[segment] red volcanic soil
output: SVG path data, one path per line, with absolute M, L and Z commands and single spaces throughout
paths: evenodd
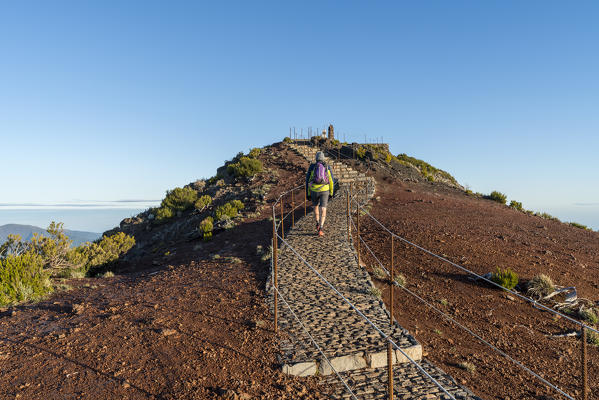
M 169 252 L 148 253 L 138 261 L 120 267 L 132 272 L 110 278 L 90 278 L 68 281 L 75 289 L 54 294 L 50 299 L 36 304 L 11 307 L 0 311 L 0 399 L 237 399 L 318 399 L 324 389 L 315 379 L 294 378 L 281 373 L 277 360 L 279 338 L 273 331 L 272 317 L 265 304 L 265 284 L 268 274 L 268 264 L 261 261 L 256 249 L 258 245 L 268 248 L 271 233 L 270 204 L 279 193 L 302 182 L 305 161 L 278 145 L 276 158 L 263 157 L 266 168 L 277 170 L 278 183 L 267 196 L 267 202 L 258 208 L 259 216 L 245 219 L 235 228 L 216 234 L 211 242 L 189 239 L 186 235 L 166 244 Z M 248 184 L 254 187 L 261 186 L 266 175 Z M 136 237 L 138 243 L 149 238 L 154 231 Z
M 377 175 L 377 189 L 371 213 L 394 233 L 479 274 L 495 271 L 496 267 L 510 268 L 519 274 L 521 285 L 540 272 L 549 275 L 558 286 L 576 286 L 579 296 L 594 301 L 599 300 L 599 233 L 578 229 L 562 223 L 528 215 L 492 201 L 467 196 L 463 192 L 443 185 L 405 182 Z M 395 269 L 406 277 L 406 287 L 428 303 L 575 398 L 581 398 L 581 340 L 575 337 L 551 337 L 576 330 L 576 325 L 552 314 L 535 308 L 528 303 L 480 281 L 475 281 L 463 271 L 395 239 Z M 457 325 L 448 321 L 421 300 L 401 289 L 395 288 L 395 316 L 400 324 L 414 334 L 422 344 L 427 357 L 481 397 L 488 399 L 536 399 L 563 398 L 559 393 L 549 388 L 534 377 Z M 390 262 L 391 238 L 365 215 L 361 220 L 363 238 L 387 268 Z M 588 345 L 590 398 L 599 400 L 599 354 L 597 346 Z M 367 250 L 362 250 L 363 260 L 371 271 L 376 262 Z M 389 287 L 382 281 L 375 279 L 388 305 Z M 475 371 L 469 372 L 458 366 L 465 361 L 474 365 Z

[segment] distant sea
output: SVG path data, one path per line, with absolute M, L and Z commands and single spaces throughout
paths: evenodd
M 55 204 L 0 204 L 0 225 L 9 224 L 15 224 L 32 225 L 45 228 L 53 221 L 64 223 L 64 229 L 102 233 L 119 225 L 122 219 L 134 216 L 151 207 L 158 205 L 159 201 L 125 201 L 123 202 L 86 202 Z
M 559 218 L 562 222 L 576 222 L 584 225 L 596 231 L 599 231 L 599 203 L 590 203 L 588 204 L 577 204 L 573 206 L 561 207 L 547 207 L 541 210 Z

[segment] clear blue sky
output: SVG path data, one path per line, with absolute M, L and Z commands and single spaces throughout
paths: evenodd
M 394 153 L 407 153 L 448 171 L 476 191 L 501 190 L 535 211 L 574 207 L 599 210 L 599 162 L 599 2 L 593 1 L 476 1 L 374 2 L 355 1 L 273 2 L 38 1 L 4 2 L 0 5 L 0 67 L 1 203 L 162 198 L 165 190 L 214 174 L 216 168 L 240 151 L 281 140 L 291 127 L 319 127 L 331 122 L 348 139 L 383 137 Z

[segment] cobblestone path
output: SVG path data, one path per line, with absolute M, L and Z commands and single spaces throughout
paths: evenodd
M 369 367 L 374 368 L 386 365 L 387 356 L 386 343 L 372 326 L 354 310 L 301 260 L 291 247 L 385 333 L 390 336 L 412 359 L 420 360 L 422 352 L 421 347 L 411 335 L 397 324 L 389 326 L 389 316 L 381 300 L 374 294 L 373 285 L 366 271 L 358 265 L 353 248 L 348 244 L 345 196 L 340 194 L 328 204 L 324 238 L 316 236 L 316 223 L 311 215 L 302 219 L 286 235 L 286 243 L 279 252 L 279 291 L 312 336 L 337 371 L 342 371 Z M 314 346 L 302 346 L 301 343 L 311 343 L 310 339 L 283 302 L 279 300 L 279 327 L 289 334 L 290 340 L 282 345 L 284 369 L 290 374 L 305 375 L 319 373 L 325 375 L 333 372 L 328 364 Z M 408 360 L 398 351 L 399 362 Z
M 457 399 L 479 399 L 444 372 L 422 358 L 422 347 L 408 332 L 396 323 L 390 327 L 388 313 L 383 302 L 378 298 L 368 274 L 358 263 L 355 251 L 347 236 L 347 222 L 345 189 L 344 185 L 336 198 L 329 201 L 323 237 L 316 236 L 316 223 L 312 213 L 296 222 L 295 228 L 285 231 L 285 242 L 280 244 L 278 263 L 278 288 L 286 303 L 279 297 L 279 327 L 287 336 L 281 344 L 281 362 L 285 372 L 295 375 L 325 375 L 324 382 L 333 388 L 332 399 L 352 398 L 331 367 L 339 373 L 359 399 L 387 399 L 387 345 L 378 332 L 317 275 L 306 263 L 317 271 L 381 330 L 393 339 L 411 359 L 415 361 Z M 399 351 L 395 350 L 393 356 L 394 368 L 394 399 L 450 399 L 440 389 Z M 351 168 L 338 167 L 340 181 L 369 184 L 368 199 L 374 195 L 373 179 L 360 175 L 356 176 Z M 316 150 L 305 146 L 295 146 L 296 151 L 311 161 Z M 274 313 L 274 293 L 269 284 L 269 306 Z M 329 361 L 324 360 L 314 341 Z

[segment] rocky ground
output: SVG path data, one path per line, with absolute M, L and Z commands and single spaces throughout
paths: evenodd
M 326 388 L 315 379 L 294 378 L 281 374 L 277 351 L 282 338 L 273 333 L 272 318 L 265 304 L 265 285 L 269 268 L 257 246 L 267 249 L 271 235 L 270 205 L 280 192 L 302 183 L 307 162 L 278 143 L 260 156 L 269 172 L 253 180 L 199 188 L 214 195 L 216 205 L 237 197 L 245 202 L 244 218 L 236 221 L 236 228 L 217 230 L 212 242 L 202 242 L 194 229 L 205 214 L 195 211 L 187 212 L 165 225 L 153 225 L 147 213 L 123 222 L 118 229 L 135 235 L 138 244 L 118 266 L 114 278 L 91 278 L 67 281 L 73 290 L 56 293 L 44 302 L 16 306 L 0 310 L 0 398 L 43 399 L 151 399 L 202 399 L 225 398 L 304 399 L 325 397 Z M 370 171 L 377 179 L 377 198 L 373 203 L 373 214 L 395 232 L 479 273 L 491 272 L 496 266 L 513 268 L 525 281 L 541 271 L 548 274 L 561 286 L 577 286 L 579 295 L 597 301 L 598 251 L 599 234 L 520 213 L 489 201 L 465 196 L 463 192 L 440 184 L 407 181 Z M 550 336 L 574 330 L 575 326 L 536 309 L 502 292 L 471 280 L 464 273 L 398 243 L 396 249 L 398 271 L 406 275 L 408 288 L 575 397 L 580 398 L 580 343 L 575 337 L 555 338 Z M 468 334 L 444 320 L 412 295 L 396 292 L 396 319 L 422 343 L 426 357 L 481 397 L 488 399 L 560 398 L 504 358 L 484 346 Z M 388 264 L 389 239 L 363 218 L 363 227 L 367 241 Z M 599 398 L 599 368 L 597 347 L 589 347 L 591 398 Z M 383 298 L 388 302 L 388 293 L 382 281 L 374 279 L 383 290 Z M 457 365 L 467 361 L 475 367 L 468 372 Z M 370 268 L 375 260 L 364 258 Z
M 372 214 L 395 233 L 480 274 L 494 271 L 496 267 L 514 269 L 523 283 L 539 273 L 546 273 L 560 286 L 575 286 L 579 296 L 595 301 L 599 299 L 598 283 L 599 269 L 599 233 L 578 229 L 562 223 L 524 214 L 492 201 L 466 196 L 462 191 L 437 184 L 406 182 L 375 171 L 373 175 L 377 176 L 377 196 L 373 202 Z M 395 241 L 396 270 L 407 277 L 407 288 L 574 397 L 580 399 L 581 355 L 580 339 L 573 337 L 556 338 L 551 336 L 575 331 L 576 326 L 563 319 L 535 309 L 530 305 L 486 284 L 474 281 L 465 273 L 414 248 Z M 396 289 L 395 309 L 398 322 L 411 332 L 423 346 L 427 358 L 485 399 L 562 398 L 556 391 L 549 390 L 537 380 L 460 328 L 442 318 L 439 314 L 407 292 Z M 368 217 L 362 217 L 363 232 L 367 242 L 386 266 L 390 263 L 390 236 L 382 233 Z M 588 346 L 591 398 L 599 399 L 599 353 L 595 346 Z M 387 303 L 389 291 L 383 281 L 377 280 Z M 364 251 L 364 259 L 369 266 L 375 265 L 376 261 Z M 464 370 L 466 361 L 475 368 L 470 371 Z
M 218 232 L 211 242 L 204 242 L 184 228 L 197 217 L 188 213 L 163 226 L 152 226 L 146 221 L 147 214 L 122 223 L 123 230 L 135 233 L 138 245 L 126 261 L 117 266 L 121 272 L 112 278 L 90 278 L 68 281 L 73 290 L 54 294 L 50 299 L 37 304 L 14 306 L 0 312 L 0 398 L 5 399 L 239 399 L 320 399 L 326 389 L 314 379 L 289 377 L 281 373 L 276 354 L 281 338 L 274 334 L 271 317 L 265 302 L 265 281 L 268 275 L 269 263 L 262 261 L 257 246 L 268 248 L 271 233 L 270 202 L 281 192 L 303 181 L 304 160 L 277 146 L 261 156 L 269 173 L 237 186 L 224 186 L 217 189 L 225 193 L 257 193 L 261 195 L 247 201 L 246 216 L 235 228 Z M 269 190 L 255 191 L 270 184 Z

